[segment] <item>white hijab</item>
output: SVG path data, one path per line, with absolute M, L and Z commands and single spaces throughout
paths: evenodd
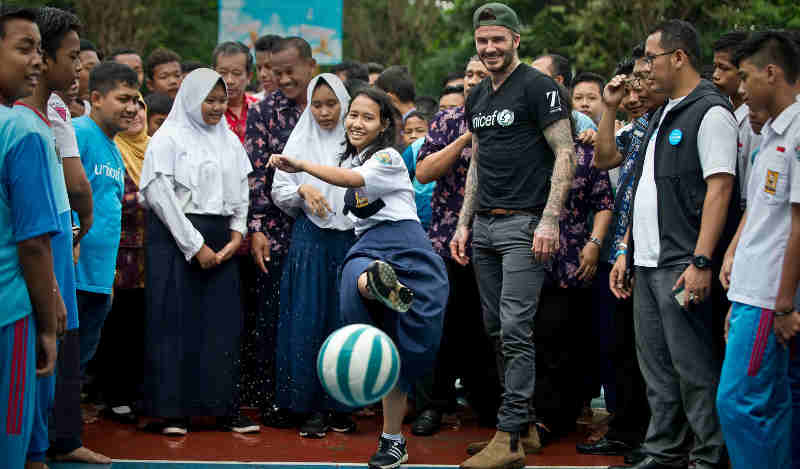
M 343 83 L 335 74 L 323 73 L 313 78 L 307 88 L 307 105 L 292 132 L 282 153 L 289 156 L 327 166 L 338 166 L 340 156 L 345 148 L 345 138 L 344 121 L 350 101 L 350 97 Z M 306 173 L 288 173 L 276 170 L 272 190 L 273 201 L 289 215 L 297 217 L 301 208 L 311 221 L 320 228 L 344 230 L 353 229 L 352 221 L 343 214 L 345 189 L 324 182 Z M 321 128 L 311 112 L 312 95 L 320 79 L 324 80 L 330 87 L 339 101 L 340 107 L 339 120 L 334 129 L 326 130 Z M 324 218 L 314 215 L 297 195 L 297 188 L 303 184 L 309 184 L 318 189 L 325 198 L 333 211 Z
M 215 125 L 206 125 L 202 115 L 202 104 L 221 78 L 217 72 L 205 67 L 193 71 L 183 80 L 171 110 L 163 124 L 153 136 L 148 145 L 140 183 L 142 191 L 158 174 L 173 176 L 178 179 L 188 172 L 189 181 L 177 181 L 183 185 L 191 185 L 193 203 L 198 206 L 208 208 L 210 212 L 221 210 L 223 214 L 229 214 L 234 207 L 249 203 L 241 186 L 252 169 L 250 161 L 238 137 L 230 130 L 224 117 Z M 222 172 L 212 181 L 192 174 L 208 162 L 216 163 Z

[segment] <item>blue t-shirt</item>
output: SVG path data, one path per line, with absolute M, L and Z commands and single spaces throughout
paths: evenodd
M 402 155 L 403 160 L 409 172 L 415 192 L 415 200 L 417 208 L 417 213 L 423 228 L 427 231 L 430 225 L 432 216 L 432 196 L 436 185 L 435 181 L 425 184 L 420 183 L 415 176 L 417 157 L 420 150 L 425 141 L 424 137 L 415 141 L 405 149 Z
M 121 203 L 123 198 L 125 171 L 122 157 L 116 145 L 97 125 L 88 115 L 73 120 L 81 159 L 93 192 L 93 225 L 81 242 L 81 251 L 76 270 L 77 290 L 103 294 L 111 294 L 115 275 L 115 269 L 121 231 Z
M 51 237 L 51 244 L 54 267 L 54 271 L 67 312 L 67 330 L 77 329 L 79 325 L 78 320 L 75 277 L 72 249 L 72 238 L 70 206 L 64 176 L 62 158 L 58 155 L 55 144 L 55 138 L 47 118 L 36 110 L 24 104 L 17 104 L 14 109 L 19 115 L 20 126 L 39 137 L 46 152 L 50 178 L 53 185 L 53 190 L 59 222 L 60 233 Z
M 39 137 L 19 125 L 17 114 L 10 108 L 0 105 L 0 306 L 0 329 L 31 314 L 33 310 L 17 252 L 17 243 L 43 235 L 53 235 L 59 232 L 58 218 L 45 149 Z

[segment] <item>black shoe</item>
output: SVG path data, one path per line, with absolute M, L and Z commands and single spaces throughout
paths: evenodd
M 137 417 L 129 406 L 114 406 L 116 407 L 106 406 L 101 412 L 101 417 L 123 424 L 135 424 L 139 421 Z
M 351 419 L 348 413 L 332 412 L 328 419 L 328 427 L 333 431 L 339 433 L 353 433 L 356 429 L 356 423 Z
M 442 419 L 442 413 L 435 409 L 427 409 L 420 414 L 413 423 L 411 429 L 412 434 L 418 436 L 430 436 L 435 434 L 440 430 Z
M 580 443 L 575 446 L 578 453 L 595 455 L 614 456 L 622 456 L 631 452 L 634 448 L 626 443 L 619 441 L 610 440 L 604 438 L 592 443 Z
M 393 469 L 398 467 L 408 461 L 408 456 L 405 439 L 401 442 L 388 439 L 381 436 L 379 440 L 378 450 L 368 462 L 369 469 Z
M 407 312 L 411 305 L 414 295 L 412 290 L 400 283 L 394 270 L 388 263 L 381 261 L 375 261 L 370 264 L 366 271 L 367 275 L 367 286 L 369 290 L 376 299 L 392 310 L 399 312 Z
M 624 455 L 624 460 L 625 464 L 633 465 L 637 464 L 644 459 L 647 455 L 641 446 L 633 449 L 628 453 Z
M 220 425 L 223 430 L 242 434 L 251 433 L 256 433 L 260 432 L 260 426 L 249 418 L 240 414 L 239 415 L 220 419 L 221 420 Z
M 306 438 L 313 438 L 317 439 L 325 437 L 328 429 L 327 419 L 324 413 L 316 412 L 309 416 L 309 417 L 301 426 L 299 430 L 299 436 Z
M 665 465 L 658 463 L 655 459 L 650 456 L 646 456 L 644 459 L 637 464 L 632 466 L 609 466 L 609 469 L 677 469 L 676 466 L 671 466 Z
M 167 419 L 163 422 L 162 426 L 161 433 L 167 436 L 184 436 L 188 433 L 189 419 L 187 418 L 176 418 L 172 419 Z
M 283 429 L 287 429 L 296 428 L 298 424 L 298 420 L 295 414 L 285 409 L 278 408 L 277 406 L 271 406 L 262 410 L 261 415 L 261 420 L 262 424 L 268 427 Z

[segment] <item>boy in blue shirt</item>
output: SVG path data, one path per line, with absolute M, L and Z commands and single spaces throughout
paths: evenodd
M 56 209 L 46 155 L 40 139 L 17 123 L 16 114 L 8 107 L 17 99 L 31 94 L 41 75 L 40 33 L 35 23 L 35 11 L 28 9 L 3 9 L 0 13 L 0 63 L 4 64 L 0 78 L 0 302 L 3 306 L 0 316 L 0 429 L 0 453 L 8 467 L 24 467 L 30 437 L 35 407 L 35 377 L 52 375 L 56 359 L 56 337 L 59 328 L 57 318 L 65 313 L 53 270 L 50 237 L 59 231 Z
M 104 321 L 111 307 L 112 292 L 121 226 L 121 203 L 124 193 L 125 168 L 121 155 L 113 139 L 118 132 L 127 129 L 138 110 L 138 76 L 129 66 L 113 62 L 105 62 L 95 67 L 90 74 L 89 84 L 91 104 L 91 114 L 73 120 L 81 159 L 91 185 L 94 209 L 93 226 L 80 241 L 80 254 L 76 268 L 77 297 L 80 326 L 80 359 L 81 375 L 85 374 L 86 366 L 95 353 Z

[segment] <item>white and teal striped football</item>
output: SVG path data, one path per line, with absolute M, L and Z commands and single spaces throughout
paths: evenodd
M 400 370 L 400 359 L 393 341 L 382 331 L 372 326 L 364 324 L 352 324 L 334 331 L 323 344 L 319 352 L 317 362 L 317 373 L 323 387 L 329 395 L 338 401 L 350 407 L 363 407 L 380 400 L 396 385 Z

